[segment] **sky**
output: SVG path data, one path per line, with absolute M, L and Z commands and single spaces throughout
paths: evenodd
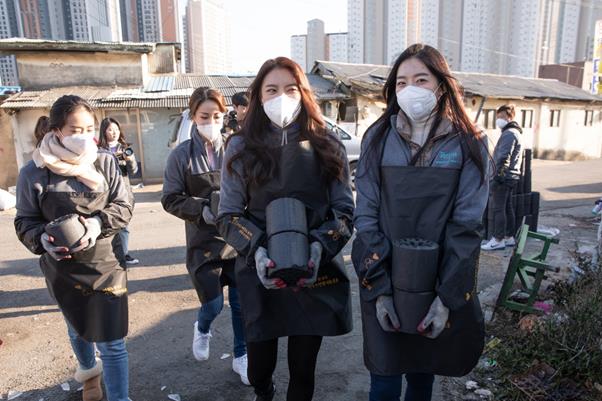
M 317 18 L 325 22 L 325 33 L 347 32 L 347 0 L 225 0 L 231 23 L 231 41 L 233 68 L 233 72 L 242 73 L 255 73 L 265 60 L 279 56 L 290 56 L 290 36 L 298 34 L 305 34 L 307 30 L 307 21 Z M 179 0 L 180 9 L 183 16 L 187 0 Z

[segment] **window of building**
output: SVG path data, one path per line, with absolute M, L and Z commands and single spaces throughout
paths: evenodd
M 593 126 L 593 121 L 594 111 L 592 110 L 585 110 L 585 113 L 584 126 Z
M 554 109 L 556 110 L 550 110 L 550 119 L 549 123 L 550 127 L 559 127 L 560 125 L 560 118 L 561 110 L 560 110 Z
M 483 109 L 482 111 L 483 117 L 482 115 L 483 128 L 488 129 L 495 129 L 496 127 L 495 123 L 496 117 L 496 110 L 494 109 Z
M 533 110 L 529 109 L 525 109 L 521 110 L 521 127 L 526 128 L 532 128 L 533 126 Z

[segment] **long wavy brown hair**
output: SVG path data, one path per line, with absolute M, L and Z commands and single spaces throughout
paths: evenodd
M 400 112 L 400 107 L 397 102 L 396 95 L 396 83 L 398 67 L 405 61 L 412 58 L 420 60 L 437 79 L 440 84 L 441 94 L 436 105 L 433 123 L 427 141 L 433 136 L 444 117 L 451 121 L 455 130 L 460 134 L 468 149 L 468 157 L 473 160 L 481 174 L 481 184 L 485 181 L 486 164 L 488 160 L 484 159 L 481 152 L 482 146 L 480 142 L 482 135 L 470 118 L 464 106 L 462 98 L 463 94 L 463 89 L 451 72 L 445 59 L 437 49 L 424 44 L 414 44 L 407 48 L 394 62 L 384 86 L 382 94 L 387 104 L 385 111 L 372 125 L 369 130 L 373 128 L 377 130 L 368 146 L 364 157 L 369 159 L 375 157 L 380 159 L 379 151 L 384 140 L 386 133 L 390 126 L 391 116 L 395 115 Z
M 283 57 L 279 57 L 265 61 L 249 89 L 249 107 L 241 130 L 233 136 L 241 136 L 244 140 L 244 150 L 233 156 L 228 162 L 226 167 L 231 174 L 236 174 L 232 166 L 235 161 L 242 160 L 244 178 L 251 184 L 260 185 L 274 177 L 278 170 L 278 163 L 266 140 L 266 134 L 270 129 L 270 121 L 263 109 L 261 98 L 261 90 L 264 80 L 268 73 L 278 68 L 288 70 L 293 76 L 299 88 L 301 96 L 301 110 L 296 121 L 300 126 L 302 139 L 308 139 L 316 153 L 321 166 L 323 179 L 330 182 L 336 179 L 343 180 L 344 164 L 345 162 L 341 144 L 337 142 L 327 129 L 318 105 L 315 99 L 308 81 L 300 66 L 289 58 Z

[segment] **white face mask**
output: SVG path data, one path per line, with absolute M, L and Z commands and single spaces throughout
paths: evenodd
M 437 99 L 434 92 L 429 89 L 418 87 L 413 85 L 409 85 L 396 93 L 397 101 L 400 107 L 409 118 L 414 121 L 418 121 L 426 119 L 433 111 L 437 103 Z
M 270 120 L 276 125 L 282 128 L 284 128 L 295 120 L 300 112 L 301 108 L 301 100 L 293 98 L 284 94 L 282 94 L 263 103 L 263 107 L 264 111 Z
M 80 155 L 90 152 L 90 153 L 99 151 L 94 140 L 95 136 L 95 133 L 88 133 L 76 134 L 65 136 L 59 131 L 59 137 L 63 146 L 75 154 Z
M 211 124 L 197 125 L 197 130 L 200 135 L 212 143 L 215 143 L 221 136 L 221 132 L 222 124 L 209 123 Z
M 508 121 L 504 119 L 500 118 L 497 118 L 496 121 L 496 125 L 499 129 L 503 129 L 508 123 Z

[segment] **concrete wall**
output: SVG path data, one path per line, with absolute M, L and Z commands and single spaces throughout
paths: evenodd
M 141 64 L 141 54 L 111 53 L 100 53 L 51 52 L 45 53 L 25 53 L 19 54 L 17 61 L 20 83 L 24 90 L 33 89 L 48 89 L 56 87 L 73 86 L 114 86 L 143 85 L 143 75 L 145 70 Z
M 383 102 L 377 101 L 361 96 L 357 98 L 357 108 L 358 112 L 357 127 L 355 134 L 357 136 L 362 137 L 367 129 L 380 117 L 386 108 L 386 104 Z
M 592 108 L 591 106 L 571 105 L 559 103 L 546 103 L 541 106 L 539 125 L 540 129 L 534 143 L 534 155 L 539 158 L 563 160 L 578 160 L 602 157 L 602 113 L 600 107 Z M 552 109 L 561 110 L 559 127 L 549 127 L 550 113 Z M 584 125 L 586 109 L 593 110 L 593 126 Z
M 11 118 L 5 110 L 0 109 L 0 188 L 5 189 L 16 184 L 18 174 L 18 170 L 15 149 L 14 137 L 11 125 Z
M 161 74 L 176 73 L 178 68 L 174 45 L 164 45 L 158 44 L 154 52 L 148 55 L 148 72 L 152 74 Z M 141 66 L 146 72 L 147 70 L 143 62 Z

